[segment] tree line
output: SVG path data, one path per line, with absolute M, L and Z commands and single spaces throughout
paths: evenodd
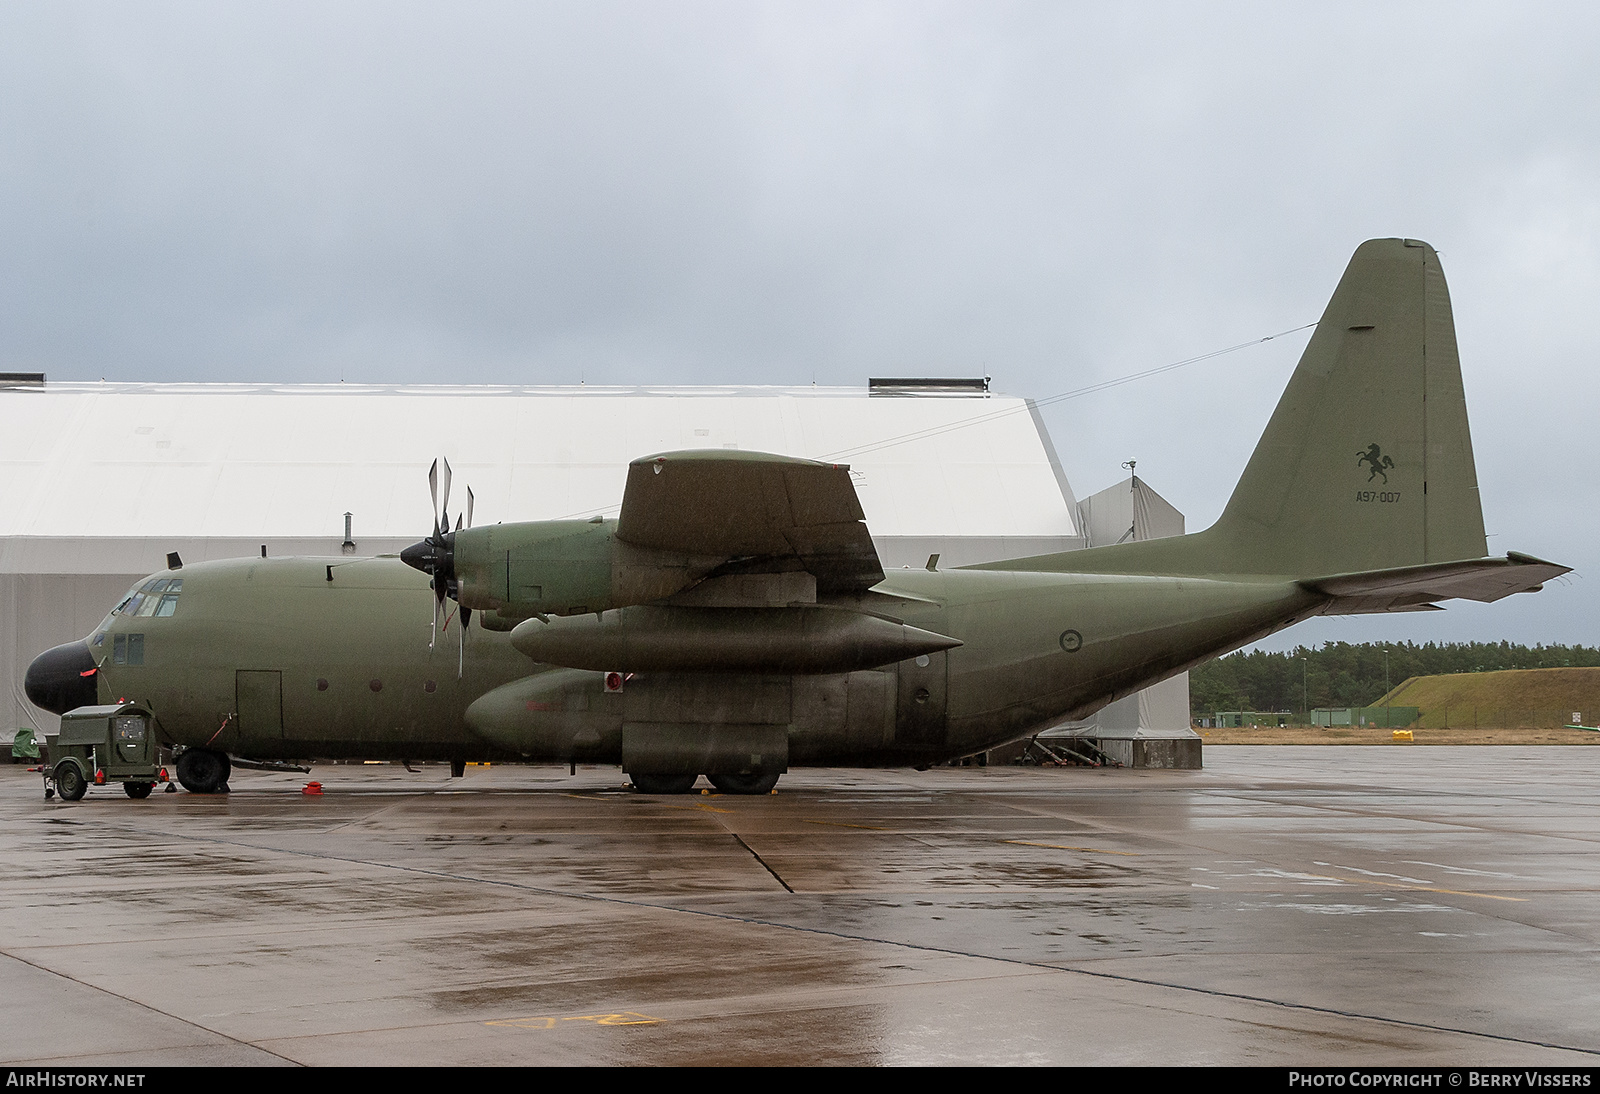
M 1217 659 L 1190 672 L 1191 712 L 1196 715 L 1217 711 L 1297 711 L 1372 705 L 1392 687 L 1413 676 L 1512 669 L 1600 666 L 1600 647 L 1548 645 L 1527 646 L 1510 643 L 1363 643 L 1325 642 L 1321 648 L 1301 646 L 1289 652 L 1240 651 Z

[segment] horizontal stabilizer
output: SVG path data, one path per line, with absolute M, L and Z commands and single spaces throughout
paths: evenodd
M 1458 597 L 1488 603 L 1518 592 L 1537 591 L 1545 581 L 1571 571 L 1569 567 L 1513 552 L 1504 558 L 1490 558 L 1414 566 L 1339 575 L 1302 581 L 1300 586 L 1335 598 L 1323 614 L 1359 614 L 1371 612 L 1430 610 L 1434 601 Z
M 803 570 L 816 576 L 819 592 L 862 591 L 884 579 L 847 466 L 753 452 L 708 450 L 666 453 L 635 460 L 630 465 L 616 536 L 637 547 L 703 557 L 720 557 L 744 563 L 743 572 Z

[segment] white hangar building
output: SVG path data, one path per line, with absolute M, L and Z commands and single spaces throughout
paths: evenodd
M 884 567 L 923 566 L 934 552 L 947 567 L 1089 546 L 1080 509 L 1038 413 L 1029 400 L 990 393 L 986 381 L 875 381 L 867 388 L 694 388 L 61 383 L 14 376 L 0 382 L 0 665 L 15 726 L 45 726 L 53 717 L 28 705 L 20 687 L 30 660 L 45 649 L 87 635 L 129 587 L 178 552 L 185 562 L 258 554 L 396 553 L 429 533 L 433 519 L 426 473 L 436 455 L 448 458 L 454 473 L 450 512 L 461 510 L 469 483 L 475 495 L 474 524 L 616 515 L 629 461 L 648 454 L 694 447 L 758 450 L 849 464 Z

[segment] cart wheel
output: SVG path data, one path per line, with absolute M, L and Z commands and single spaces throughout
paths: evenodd
M 63 762 L 56 768 L 54 776 L 57 790 L 63 801 L 77 801 L 83 798 L 87 790 L 87 781 L 76 765 L 70 762 Z
M 123 782 L 123 789 L 129 798 L 138 800 L 148 798 L 152 792 L 153 784 L 141 782 Z

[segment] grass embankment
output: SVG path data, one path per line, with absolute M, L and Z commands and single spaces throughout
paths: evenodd
M 1583 725 L 1600 723 L 1600 667 L 1510 670 L 1411 677 L 1372 705 L 1418 706 L 1422 715 L 1413 726 L 1414 742 L 1394 742 L 1390 729 L 1371 727 L 1283 727 L 1199 729 L 1207 743 L 1224 744 L 1583 744 L 1600 745 L 1600 732 L 1564 728 L 1575 712 L 1581 714 Z
M 1585 726 L 1600 723 L 1600 667 L 1509 670 L 1416 677 L 1408 679 L 1373 705 L 1393 704 L 1420 707 L 1422 714 L 1416 728 L 1475 728 L 1562 727 L 1571 721 L 1574 713 L 1581 714 Z

